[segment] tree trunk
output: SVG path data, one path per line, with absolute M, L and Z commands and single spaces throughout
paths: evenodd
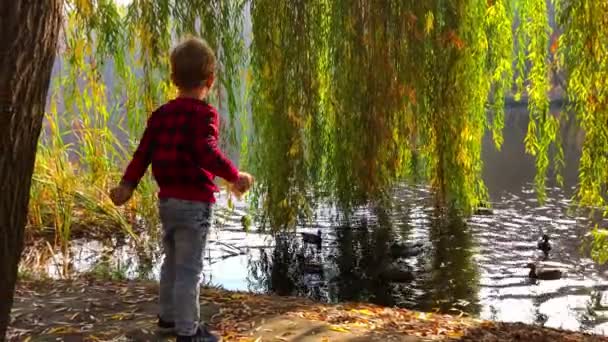
M 62 15 L 62 0 L 0 0 L 0 341 L 4 340 L 9 319 L 19 260 L 22 252 L 31 181 L 34 165 L 37 143 L 41 128 Z

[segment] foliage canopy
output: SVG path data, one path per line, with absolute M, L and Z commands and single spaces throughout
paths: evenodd
M 136 0 L 123 7 L 110 0 L 66 0 L 66 18 L 60 55 L 64 62 L 57 71 L 49 118 L 51 132 L 42 139 L 43 149 L 38 160 L 33 197 L 67 197 L 58 193 L 59 183 L 78 177 L 78 171 L 62 171 L 71 163 L 70 152 L 77 151 L 90 179 L 86 191 L 99 202 L 97 210 L 107 213 L 112 210 L 102 192 L 113 181 L 102 174 L 118 175 L 123 162 L 144 125 L 147 113 L 173 93 L 167 74 L 167 53 L 174 39 L 190 32 L 205 37 L 219 53 L 220 83 L 213 100 L 227 116 L 224 135 L 229 146 L 240 149 L 241 160 L 257 177 L 256 199 L 266 223 L 273 230 L 290 229 L 321 200 L 333 202 L 346 213 L 357 206 L 386 199 L 396 182 L 423 182 L 433 187 L 439 205 L 457 207 L 467 214 L 488 197 L 482 179 L 481 140 L 487 129 L 492 133 L 496 148 L 501 148 L 506 96 L 527 97 L 530 116 L 525 150 L 536 158 L 536 189 L 541 201 L 545 195 L 545 182 L 552 169 L 560 182 L 564 159 L 559 135 L 562 116 L 549 113 L 549 91 L 556 75 L 565 75 L 568 108 L 585 132 L 577 197 L 581 205 L 604 208 L 608 171 L 608 2 L 592 0 L 436 0 L 416 1 L 312 0 L 290 1 L 258 0 L 203 1 L 199 0 Z M 134 209 L 153 211 L 153 187 L 150 179 L 145 181 Z M 66 131 L 81 143 L 79 149 L 66 143 Z M 86 190 L 74 190 L 66 199 L 70 201 Z M 63 103 L 65 115 L 57 116 L 57 103 Z M 41 214 L 34 200 L 33 213 Z M 126 135 L 129 145 L 119 143 Z

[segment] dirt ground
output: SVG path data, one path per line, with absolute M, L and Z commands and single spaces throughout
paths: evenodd
M 209 322 L 211 328 L 223 336 L 223 341 L 286 341 L 301 342 L 324 341 L 402 341 L 407 342 L 430 341 L 552 341 L 608 341 L 608 338 L 518 324 L 506 324 L 483 321 L 470 318 L 417 312 L 401 309 L 386 308 L 365 304 L 326 305 L 299 298 L 246 294 L 213 289 L 203 289 L 201 301 L 203 320 Z M 85 278 L 69 281 L 46 280 L 42 281 L 22 281 L 17 288 L 8 341 L 171 341 L 173 337 L 160 335 L 155 331 L 157 303 L 157 284 L 152 282 L 111 282 Z

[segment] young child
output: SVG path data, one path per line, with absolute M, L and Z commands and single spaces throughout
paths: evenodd
M 244 193 L 252 186 L 253 179 L 249 174 L 238 171 L 228 158 L 224 156 L 218 147 L 219 117 L 215 108 L 208 104 L 205 100 L 214 83 L 216 60 L 214 53 L 204 40 L 193 38 L 187 38 L 174 48 L 170 56 L 172 81 L 180 91 L 178 97 L 159 107 L 151 116 L 139 145 L 119 185 L 111 191 L 111 198 L 116 205 L 122 205 L 130 199 L 141 178 L 150 164 L 155 179 L 159 186 L 159 207 L 163 233 L 164 261 L 161 269 L 160 286 L 160 310 L 158 325 L 160 329 L 173 330 L 177 335 L 177 341 L 197 341 L 212 342 L 220 340 L 203 325 L 199 325 L 199 292 L 203 263 L 203 253 L 212 220 L 212 208 L 215 201 L 214 193 L 219 191 L 213 181 L 216 175 L 232 183 L 233 192 Z

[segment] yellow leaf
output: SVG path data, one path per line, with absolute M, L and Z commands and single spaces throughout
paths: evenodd
M 332 325 L 331 327 L 330 325 L 330 330 L 343 333 L 347 333 L 350 332 L 349 330 L 343 327 L 337 326 Z
M 234 294 L 230 295 L 230 298 L 233 299 L 243 299 L 247 297 L 241 294 L 235 293 L 237 294 Z
M 488 18 L 492 18 L 496 16 L 496 6 L 491 6 L 487 9 L 487 13 L 486 14 Z
M 432 313 L 427 313 L 421 312 L 416 314 L 416 318 L 423 320 L 430 320 L 432 316 Z
M 288 152 L 288 156 L 292 157 L 296 156 L 299 152 L 299 148 L 297 144 L 292 144 Z
M 460 331 L 452 331 L 447 333 L 447 336 L 451 338 L 458 339 L 464 336 L 464 332 Z
M 46 333 L 51 334 L 67 334 L 79 331 L 75 328 L 63 326 L 61 327 L 56 327 L 51 329 Z
M 434 17 L 433 13 L 429 11 L 426 15 L 425 18 L 425 31 L 428 35 L 433 29 L 434 27 Z
M 75 2 L 78 8 L 81 12 L 84 17 L 87 17 L 91 14 L 92 10 L 92 5 L 90 1 L 88 0 L 80 0 Z
M 367 309 L 353 309 L 352 311 L 356 313 L 371 316 L 375 315 L 374 314 L 373 312 Z
M 113 320 L 121 320 L 126 319 L 124 318 L 128 315 L 124 313 L 119 313 L 112 315 L 110 318 Z

